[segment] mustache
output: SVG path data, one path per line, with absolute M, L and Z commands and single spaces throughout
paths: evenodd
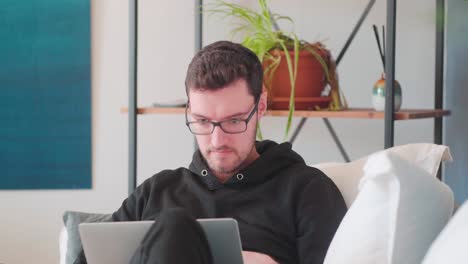
M 208 152 L 219 151 L 233 151 L 235 150 L 227 146 L 222 146 L 220 147 L 215 147 L 217 148 L 212 147 L 208 149 Z

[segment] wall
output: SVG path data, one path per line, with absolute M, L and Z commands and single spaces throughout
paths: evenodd
M 127 117 L 119 112 L 119 108 L 127 104 L 128 25 L 127 0 L 101 0 L 92 2 L 93 93 L 93 189 L 81 191 L 38 191 L 0 192 L 0 263 L 16 264 L 29 263 L 58 263 L 58 234 L 61 227 L 61 216 L 64 210 L 75 210 L 95 212 L 111 212 L 119 206 L 127 191 Z M 168 101 L 185 98 L 184 87 L 185 72 L 194 50 L 193 4 L 189 1 L 160 1 L 140 0 L 140 45 L 139 106 L 147 106 L 156 101 Z M 433 107 L 434 59 L 434 20 L 435 4 L 426 0 L 399 1 L 398 12 L 397 66 L 396 76 L 403 88 L 403 107 L 428 108 Z M 301 37 L 310 41 L 319 40 L 324 42 L 336 56 L 366 4 L 367 0 L 325 0 L 307 1 L 303 0 L 277 1 L 271 2 L 272 10 L 292 17 L 296 22 L 296 29 Z M 191 158 L 193 138 L 184 125 L 183 115 L 146 115 L 139 117 L 138 171 L 139 183 L 161 169 L 187 166 Z M 371 24 L 385 24 L 385 1 L 377 1 L 371 13 L 339 67 L 341 84 L 350 105 L 356 107 L 370 107 L 372 86 L 382 72 Z M 383 148 L 383 122 L 375 120 L 348 120 L 332 119 L 332 123 L 352 159 L 362 156 Z M 311 164 L 327 161 L 343 161 L 321 119 L 308 120 L 294 147 Z M 396 144 L 432 141 L 433 120 L 396 122 Z M 221 39 L 229 39 L 226 20 L 205 17 L 204 30 L 204 40 L 205 44 Z M 267 117 L 262 124 L 265 137 L 281 141 L 286 119 Z M 238 0 L 243 4 L 254 6 L 255 0 Z
M 58 235 L 62 225 L 61 215 L 66 210 L 79 210 L 93 212 L 111 212 L 120 205 L 121 201 L 126 194 L 126 173 L 127 129 L 125 116 L 119 113 L 119 109 L 127 99 L 128 32 L 126 1 L 102 0 L 92 2 L 92 122 L 93 190 L 55 191 L 0 191 L 0 263 L 11 264 L 21 264 L 34 263 L 43 264 L 58 263 Z
M 468 59 L 468 1 L 449 0 L 447 3 L 446 44 L 446 56 L 445 99 L 444 103 L 445 107 L 452 110 L 452 115 L 444 120 L 444 142 L 450 146 L 455 162 L 446 165 L 444 174 L 446 182 L 450 185 L 455 192 L 456 199 L 459 204 L 468 198 L 468 126 L 467 120 L 468 106 L 465 99 L 468 98 L 468 70 L 466 66 Z

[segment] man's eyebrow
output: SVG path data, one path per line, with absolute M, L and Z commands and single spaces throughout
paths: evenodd
M 245 115 L 248 113 L 246 112 L 238 112 L 240 113 L 236 113 L 223 118 L 223 119 L 220 120 L 225 120 L 231 118 L 240 116 Z M 211 119 L 203 115 L 195 113 L 191 113 L 191 115 L 197 118 L 198 118 Z

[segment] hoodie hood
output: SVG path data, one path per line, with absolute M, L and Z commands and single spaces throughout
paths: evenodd
M 205 184 L 212 190 L 222 188 L 226 185 L 253 184 L 261 183 L 276 175 L 276 173 L 280 170 L 295 164 L 305 164 L 303 158 L 291 149 L 291 144 L 286 142 L 280 144 L 268 140 L 258 141 L 254 144 L 260 156 L 248 166 L 231 176 L 224 184 L 219 181 L 208 166 L 200 151 L 198 150 L 194 153 L 192 162 L 189 167 L 189 170 L 200 177 Z

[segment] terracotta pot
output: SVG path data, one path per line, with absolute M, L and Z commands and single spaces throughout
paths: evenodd
M 321 97 L 321 94 L 326 84 L 326 77 L 321 65 L 310 52 L 303 50 L 299 52 L 298 70 L 297 74 L 295 90 L 295 110 L 315 110 L 316 106 L 318 106 L 322 108 L 327 107 L 331 99 L 330 97 Z M 269 93 L 270 109 L 279 110 L 285 110 L 289 109 L 289 101 L 291 89 L 289 71 L 288 72 L 287 61 L 283 51 L 275 50 L 271 52 L 275 56 L 282 56 L 281 61 L 278 67 L 274 73 L 270 87 L 267 86 Z M 294 51 L 289 51 L 292 63 L 294 59 Z M 268 65 L 268 62 L 263 64 L 265 69 Z M 321 56 L 325 56 L 324 51 Z

